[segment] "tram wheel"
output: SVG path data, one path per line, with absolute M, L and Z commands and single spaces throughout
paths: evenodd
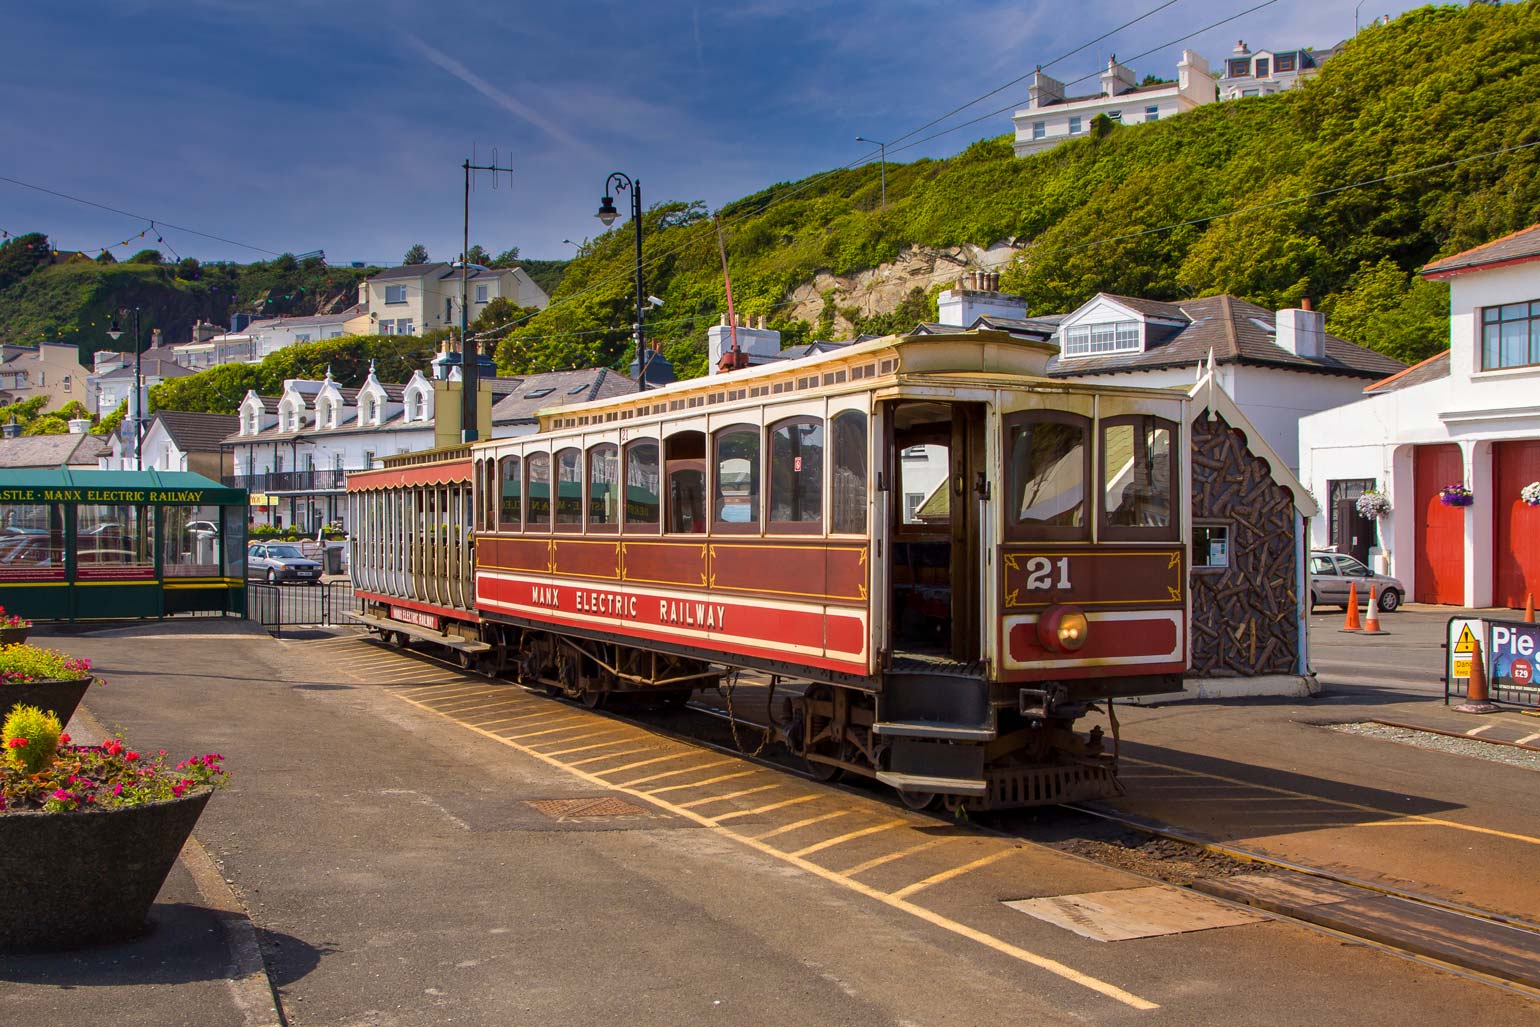
M 390 634 L 390 642 L 395 648 L 404 650 L 409 646 L 409 637 L 403 632 L 398 631 Z
M 457 651 L 457 661 L 460 668 L 467 671 L 472 669 L 475 663 L 475 658 L 473 654 L 468 651 L 462 649 Z
M 833 782 L 842 777 L 845 772 L 844 768 L 803 757 L 803 762 L 810 776 L 821 782 Z
M 583 706 L 591 710 L 602 710 L 609 704 L 611 694 L 609 691 L 594 689 L 586 689 L 581 693 L 580 700 Z
M 918 791 L 898 790 L 898 795 L 902 803 L 908 808 L 915 811 L 924 811 L 936 806 L 941 797 L 937 793 L 925 791 Z

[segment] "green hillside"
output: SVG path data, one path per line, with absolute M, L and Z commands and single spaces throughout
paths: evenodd
M 1087 137 L 1025 159 L 1014 158 L 1008 136 L 979 142 L 952 159 L 887 165 L 887 209 L 881 209 L 876 165 L 777 185 L 722 209 L 738 313 L 764 317 L 795 341 L 830 325 L 787 321 L 787 293 L 822 271 L 846 275 L 893 260 L 908 245 L 935 247 L 1014 240 L 1028 249 L 1002 277 L 1002 289 L 1025 295 L 1033 312 L 1065 311 L 1101 290 L 1169 300 L 1226 291 L 1273 308 L 1309 297 L 1327 313 L 1330 331 L 1410 361 L 1440 349 L 1447 335 L 1447 288 L 1412 277 L 1425 262 L 1540 221 L 1540 147 L 1424 173 L 1416 170 L 1540 139 L 1540 3 L 1516 5 L 1424 8 L 1360 33 L 1305 88 L 1270 97 L 1214 104 L 1163 122 L 1123 126 L 1101 122 Z M 625 362 L 630 354 L 632 227 L 621 222 L 568 267 L 550 308 L 519 327 L 498 348 L 499 364 L 510 371 Z M 666 300 L 650 323 L 682 375 L 703 372 L 705 329 L 727 310 L 715 234 L 701 204 L 655 206 L 644 218 L 647 291 Z M 878 331 L 912 324 L 928 305 L 924 293 L 911 295 L 898 315 L 856 319 L 859 330 Z M 923 282 L 931 295 L 949 283 Z

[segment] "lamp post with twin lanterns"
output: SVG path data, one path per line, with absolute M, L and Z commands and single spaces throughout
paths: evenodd
M 620 172 L 614 172 L 607 179 L 599 210 L 595 216 L 608 228 L 618 219 L 620 213 L 614 205 L 613 194 L 615 190 L 629 190 L 631 197 L 631 212 L 635 235 L 635 317 L 634 330 L 636 347 L 638 391 L 646 391 L 646 355 L 643 329 L 644 303 L 642 243 L 642 213 L 639 182 Z
M 143 432 L 142 401 L 143 381 L 141 367 L 140 338 L 140 308 L 136 306 L 132 310 L 134 321 L 134 337 L 135 359 L 134 391 L 129 403 L 129 413 L 134 422 L 135 452 L 136 470 L 142 470 L 142 444 Z M 116 343 L 124 333 L 119 326 L 119 317 L 126 318 L 129 309 L 121 309 L 118 317 L 114 317 L 110 328 L 106 334 Z M 99 416 L 106 416 L 99 411 Z

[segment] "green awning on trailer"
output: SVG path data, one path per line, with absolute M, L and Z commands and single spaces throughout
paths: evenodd
M 154 505 L 244 505 L 247 501 L 246 490 L 230 488 L 196 473 L 180 471 L 74 470 L 61 467 L 54 469 L 20 469 L 0 471 L 0 503 L 34 503 L 49 502 L 149 504 Z

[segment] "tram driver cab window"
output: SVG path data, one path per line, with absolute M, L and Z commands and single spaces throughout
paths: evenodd
M 1089 537 L 1089 521 L 1085 490 L 1090 468 L 1090 419 L 1079 415 L 1057 411 L 1037 411 L 1005 417 L 1008 482 L 1007 528 L 1010 536 L 1028 540 L 1082 540 Z
M 500 474 L 501 482 L 498 512 L 498 527 L 505 531 L 518 531 L 521 526 L 521 491 L 520 456 L 510 455 L 502 458 L 500 462 Z
M 1104 420 L 1102 424 L 1102 536 L 1108 539 L 1175 539 L 1174 485 L 1176 476 L 1177 428 L 1173 422 L 1147 415 L 1134 415 Z
M 704 533 L 706 529 L 705 448 L 705 434 L 698 431 L 682 431 L 672 435 L 665 441 L 665 460 L 668 485 L 667 520 L 667 532 L 679 534 Z

